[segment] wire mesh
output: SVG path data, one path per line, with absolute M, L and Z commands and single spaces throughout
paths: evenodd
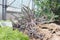
M 8 11 L 6 13 L 1 11 L 3 11 L 2 5 L 3 5 L 2 1 L 3 2 L 3 0 L 2 0 L 0 0 L 0 8 L 1 20 L 3 16 L 3 19 L 8 19 L 8 14 L 10 17 L 11 13 L 15 14 L 18 14 L 22 12 L 22 9 L 23 5 L 28 6 L 31 10 L 33 8 L 32 4 L 33 4 L 32 0 L 4 0 L 6 2 L 8 3 L 6 4 L 4 3 L 5 4 L 4 7 L 5 5 L 5 10 L 4 11 Z M 4 15 L 4 13 L 5 13 L 5 14 Z M 18 16 L 19 15 L 17 15 L 17 16 Z M 5 18 L 5 16 L 6 16 L 6 17 Z

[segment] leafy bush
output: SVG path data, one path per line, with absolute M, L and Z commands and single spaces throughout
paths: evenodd
M 23 34 L 24 33 L 17 31 L 19 30 L 14 30 L 10 27 L 1 27 L 0 30 L 0 40 L 29 40 L 28 36 Z
M 34 0 L 35 5 L 36 7 L 36 11 L 35 12 L 37 16 L 42 16 L 40 15 L 45 16 L 47 16 L 47 20 L 49 21 L 52 20 L 50 19 L 55 20 L 55 18 L 58 18 L 60 13 L 60 12 L 57 11 L 60 11 L 56 9 L 60 9 L 58 7 L 60 3 L 59 2 L 58 0 Z

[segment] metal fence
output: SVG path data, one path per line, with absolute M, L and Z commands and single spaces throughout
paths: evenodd
M 22 9 L 23 5 L 27 6 L 31 9 L 34 8 L 33 5 L 33 0 L 0 0 L 0 21 L 1 19 L 4 20 L 9 19 L 9 17 L 15 17 L 12 15 L 19 16 L 21 15 L 19 15 L 22 11 Z

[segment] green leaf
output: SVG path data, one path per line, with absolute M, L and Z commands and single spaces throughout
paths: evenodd
M 29 37 L 21 32 L 17 31 L 19 30 L 14 30 L 10 27 L 0 27 L 0 40 L 29 40 Z

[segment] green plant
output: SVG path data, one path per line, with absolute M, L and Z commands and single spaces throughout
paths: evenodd
M 17 31 L 19 30 L 13 30 L 13 28 L 9 27 L 1 27 L 0 30 L 0 40 L 29 40 L 28 36 L 23 34 L 24 33 Z
M 43 15 L 47 16 L 47 20 L 50 21 L 51 20 L 55 20 L 55 18 L 58 18 L 60 13 L 59 10 L 56 10 L 60 8 L 59 5 L 59 3 L 60 5 L 59 0 L 34 0 L 35 5 L 36 7 L 36 11 L 35 12 L 38 17 L 42 16 L 40 15 L 45 16 Z
M 58 16 L 59 17 L 55 17 L 56 21 L 59 20 L 60 20 L 60 0 L 47 0 L 49 1 L 49 5 L 51 10 L 54 14 Z

